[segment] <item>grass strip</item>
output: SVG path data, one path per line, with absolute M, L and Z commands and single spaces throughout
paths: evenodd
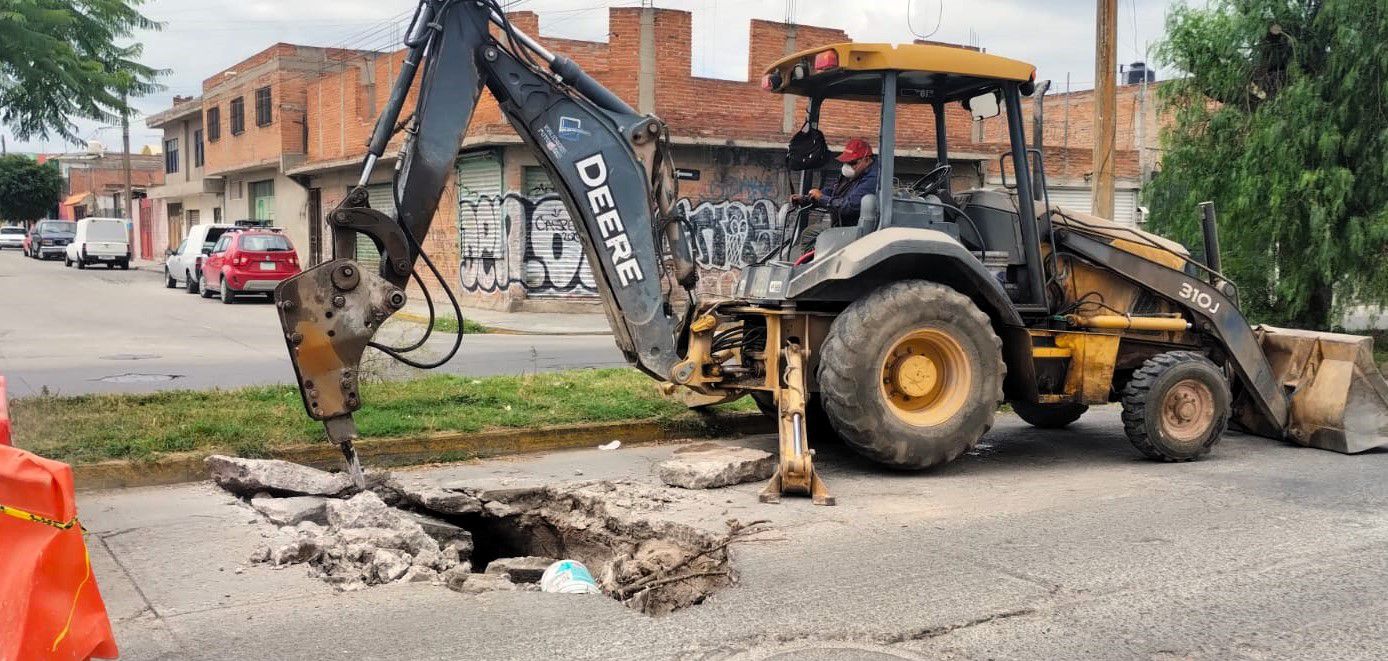
M 114 459 L 150 460 L 175 452 L 229 452 L 244 456 L 265 456 L 270 450 L 326 440 L 320 424 L 306 417 L 297 389 L 282 385 L 206 391 L 170 391 L 148 394 L 109 394 L 21 398 L 11 401 L 16 446 L 72 464 Z M 663 398 L 652 379 L 628 367 L 488 377 L 433 375 L 415 380 L 362 384 L 363 407 L 355 415 L 362 438 L 390 438 L 442 432 L 471 432 L 495 429 L 519 429 L 578 423 L 651 420 L 680 424 L 687 411 L 685 405 Z M 728 411 L 755 411 L 755 405 L 747 398 L 717 408 Z

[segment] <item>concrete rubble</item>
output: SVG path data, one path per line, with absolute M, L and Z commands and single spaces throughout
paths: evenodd
M 299 495 L 335 497 L 345 495 L 355 489 L 349 477 L 341 473 L 332 473 L 280 460 L 249 459 L 215 455 L 205 458 L 205 464 L 213 481 L 226 490 L 241 496 L 249 496 L 262 492 L 274 495 Z
M 516 583 L 538 583 L 548 567 L 558 561 L 554 558 L 533 556 L 498 558 L 488 564 L 485 573 L 490 574 L 503 574 Z
M 250 561 L 276 568 L 307 564 L 310 574 L 346 592 L 387 583 L 429 583 L 467 594 L 492 591 L 539 590 L 538 582 L 546 567 L 561 558 L 575 559 L 587 565 L 603 592 L 644 613 L 660 614 L 703 601 L 711 593 L 734 582 L 726 547 L 717 535 L 660 516 L 675 496 L 668 488 L 627 481 L 602 481 L 484 489 L 460 483 L 397 479 L 387 474 L 368 474 L 368 490 L 356 494 L 333 484 L 338 476 L 309 468 L 287 469 L 277 461 L 218 458 L 218 484 L 242 496 L 264 519 L 278 526 L 254 552 Z M 473 535 L 486 539 L 485 555 L 480 555 Z
M 280 525 L 292 526 L 304 521 L 311 521 L 318 524 L 326 524 L 326 506 L 328 498 L 320 496 L 300 496 L 277 498 L 266 493 L 261 493 L 251 498 L 250 505 L 271 522 Z
M 776 461 L 773 455 L 764 451 L 709 442 L 689 444 L 675 451 L 671 459 L 662 462 L 656 466 L 657 475 L 667 485 L 689 489 L 707 489 L 728 486 L 746 482 L 769 479 L 775 473 Z

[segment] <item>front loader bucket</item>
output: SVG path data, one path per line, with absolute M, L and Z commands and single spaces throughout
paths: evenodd
M 1388 384 L 1373 362 L 1371 337 L 1260 326 L 1254 329 L 1261 346 L 1279 382 L 1289 394 L 1290 410 L 1287 437 L 1303 445 L 1345 453 L 1356 453 L 1380 446 L 1388 446 Z

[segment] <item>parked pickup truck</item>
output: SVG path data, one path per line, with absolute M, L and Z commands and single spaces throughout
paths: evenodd
M 84 269 L 89 265 L 103 263 L 110 269 L 118 265 L 123 269 L 128 269 L 132 255 L 131 247 L 128 238 L 125 219 L 90 217 L 78 220 L 74 240 L 65 247 L 65 266 L 70 267 L 76 265 L 78 269 Z

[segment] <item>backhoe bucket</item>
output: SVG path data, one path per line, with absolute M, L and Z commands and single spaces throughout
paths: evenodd
M 1373 362 L 1373 338 L 1342 334 L 1258 326 L 1254 330 L 1278 380 L 1289 394 L 1290 408 L 1287 436 L 1302 445 L 1345 453 L 1356 453 L 1388 444 L 1388 384 Z

